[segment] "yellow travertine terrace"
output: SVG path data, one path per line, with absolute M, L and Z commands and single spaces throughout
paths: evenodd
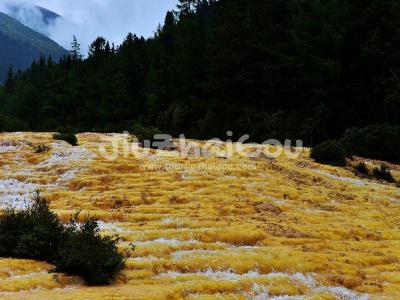
M 114 285 L 105 287 L 86 287 L 79 278 L 51 273 L 52 266 L 43 262 L 4 258 L 0 259 L 0 299 L 265 299 L 400 299 L 400 189 L 393 185 L 360 178 L 347 169 L 319 165 L 310 160 L 308 148 L 296 159 L 283 155 L 277 159 L 235 155 L 228 159 L 198 155 L 179 156 L 177 151 L 151 151 L 145 154 L 125 153 L 122 146 L 128 142 L 127 135 L 79 134 L 79 146 L 73 147 L 61 141 L 53 141 L 51 133 L 0 133 L 0 207 L 25 207 L 34 191 L 39 188 L 54 210 L 64 221 L 80 209 L 82 219 L 87 215 L 98 218 L 103 234 L 117 234 L 121 236 L 120 250 L 125 251 L 132 242 L 136 247 Z M 106 151 L 111 151 L 111 138 L 121 144 L 116 160 L 108 160 L 100 152 L 99 145 L 108 145 Z M 31 144 L 46 144 L 52 147 L 50 151 L 35 155 Z M 399 180 L 400 168 L 392 165 L 393 175 Z M 223 165 L 227 166 L 222 170 L 214 167 Z

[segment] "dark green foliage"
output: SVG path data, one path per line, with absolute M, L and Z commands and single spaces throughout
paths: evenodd
M 160 133 L 160 132 L 157 128 L 149 127 L 143 127 L 143 126 L 139 124 L 135 124 L 133 127 L 133 131 L 132 133 L 136 138 L 139 143 L 145 148 L 153 148 L 153 144 L 155 140 L 155 135 Z
M 121 46 L 115 47 L 100 37 L 93 42 L 87 59 L 83 60 L 76 55 L 77 41 L 73 42 L 72 57 L 64 57 L 56 64 L 40 59 L 25 72 L 17 73 L 0 95 L 0 113 L 24 120 L 31 130 L 45 131 L 68 126 L 80 131 L 120 132 L 131 129 L 132 123 L 158 129 L 176 136 L 181 133 L 192 138 L 226 138 L 226 130 L 234 131 L 236 137 L 249 133 L 253 142 L 261 142 L 268 139 L 303 139 L 306 145 L 315 145 L 329 139 L 339 139 L 348 128 L 361 128 L 380 123 L 388 125 L 384 133 L 372 138 L 365 133 L 352 132 L 362 143 L 345 142 L 351 153 L 399 161 L 399 133 L 400 115 L 400 5 L 398 1 L 386 0 L 346 1 L 340 0 L 309 1 L 305 0 L 180 0 L 178 12 L 169 12 L 154 36 L 147 39 L 129 33 Z
M 56 140 L 60 140 L 65 141 L 71 145 L 73 146 L 77 146 L 78 144 L 78 140 L 75 134 L 71 133 L 57 133 L 53 135 L 53 139 Z
M 372 172 L 369 170 L 365 163 L 362 162 L 358 164 L 353 168 L 360 174 L 362 174 L 370 178 L 374 178 L 380 180 L 386 181 L 390 183 L 396 183 L 396 181 L 392 175 L 389 167 L 385 164 L 381 164 L 380 167 L 377 167 L 372 170 Z
M 34 145 L 32 146 L 33 148 L 34 153 L 38 154 L 50 151 L 51 147 L 47 145 L 43 144 L 37 144 L 39 145 Z
M 118 273 L 124 266 L 124 255 L 118 252 L 117 247 L 118 237 L 102 237 L 99 232 L 98 224 L 95 220 L 89 219 L 80 225 L 74 219 L 67 225 L 62 224 L 61 220 L 55 214 L 51 212 L 46 201 L 37 193 L 31 206 L 24 210 L 7 209 L 0 217 L 0 257 L 10 257 L 41 260 L 54 264 L 57 272 L 61 272 L 81 276 L 91 285 L 103 285 L 112 283 Z
M 337 166 L 346 166 L 346 153 L 342 145 L 339 141 L 333 140 L 329 140 L 320 144 L 319 144 L 312 149 L 311 156 L 315 161 L 319 163 L 332 165 Z
M 82 59 L 82 56 L 80 50 L 80 45 L 75 35 L 73 37 L 73 41 L 71 43 L 71 49 L 70 54 L 73 61 L 78 61 Z
M 369 176 L 370 174 L 370 172 L 368 168 L 364 162 L 361 162 L 355 166 L 355 170 L 356 170 L 360 173 L 364 175 Z
M 0 218 L 0 257 L 9 257 L 24 258 L 42 260 L 53 262 L 57 259 L 57 246 L 60 244 L 63 231 L 63 227 L 60 221 L 56 215 L 50 211 L 47 202 L 36 193 L 33 205 L 25 210 L 19 211 L 12 209 L 6 210 Z
M 25 122 L 17 118 L 0 114 L 0 131 L 23 131 L 28 129 L 29 127 L 29 125 Z
M 355 128 L 347 130 L 343 136 L 342 141 L 347 151 L 352 154 L 375 159 L 383 159 L 385 160 L 400 163 L 400 126 L 380 125 L 373 125 L 362 128 Z
M 66 237 L 62 242 L 58 252 L 59 257 L 56 263 L 57 271 L 79 275 L 86 278 L 88 284 L 93 285 L 104 285 L 112 283 L 116 275 L 124 267 L 124 258 L 122 254 L 118 252 L 117 245 L 118 237 L 104 237 L 100 236 L 97 221 L 90 219 L 80 226 L 73 222 L 67 227 L 66 233 Z
M 379 168 L 375 168 L 373 171 L 372 176 L 377 179 L 386 181 L 391 183 L 395 183 L 396 181 L 393 177 L 390 171 L 390 168 L 384 164 L 382 164 Z

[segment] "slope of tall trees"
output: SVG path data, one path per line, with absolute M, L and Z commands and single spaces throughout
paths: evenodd
M 130 130 L 136 124 L 154 127 L 171 134 L 183 133 L 194 138 L 223 137 L 228 129 L 239 135 L 247 133 L 256 141 L 272 138 L 301 138 L 309 144 L 340 136 L 346 129 L 374 124 L 400 124 L 400 2 L 387 0 L 182 0 L 177 11 L 167 13 L 164 23 L 152 38 L 146 39 L 129 34 L 121 45 L 114 46 L 100 36 L 91 46 L 86 60 L 75 54 L 56 62 L 42 59 L 33 63 L 29 70 L 9 77 L 0 93 L 0 125 L 4 130 L 18 128 L 44 131 L 68 127 L 77 130 L 110 131 Z

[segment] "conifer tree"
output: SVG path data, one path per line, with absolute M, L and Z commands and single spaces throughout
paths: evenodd
M 11 94 L 13 92 L 14 88 L 14 75 L 13 70 L 11 65 L 8 70 L 6 80 L 4 86 L 4 90 L 7 94 Z
M 75 35 L 73 35 L 73 41 L 71 43 L 71 48 L 70 52 L 73 60 L 75 61 L 77 60 L 81 60 L 83 57 L 81 53 L 80 44 L 77 39 Z
M 193 7 L 194 1 L 195 0 L 179 0 L 179 4 L 177 6 L 181 13 L 186 14 L 191 12 Z

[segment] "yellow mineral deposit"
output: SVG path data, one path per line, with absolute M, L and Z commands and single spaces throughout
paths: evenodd
M 100 155 L 99 146 L 111 136 L 99 134 L 79 134 L 79 147 L 73 147 L 61 141 L 53 141 L 50 133 L 14 133 L 0 135 L 0 207 L 12 206 L 22 208 L 28 204 L 30 195 L 38 188 L 48 200 L 52 210 L 65 220 L 80 209 L 82 218 L 86 215 L 98 218 L 103 234 L 119 234 L 123 239 L 120 244 L 120 251 L 128 249 L 131 242 L 136 246 L 115 284 L 104 287 L 86 287 L 79 278 L 51 273 L 52 266 L 43 262 L 2 258 L 0 262 L 0 299 L 268 299 L 400 299 L 400 189 L 390 184 L 358 178 L 349 170 L 316 164 L 309 157 L 309 151 L 305 150 L 297 160 L 283 156 L 275 160 L 265 157 L 245 157 L 236 155 L 229 159 L 194 155 L 183 158 L 178 155 L 163 155 L 154 151 L 140 159 L 133 153 L 124 156 L 122 146 L 117 160 L 110 161 Z M 35 154 L 31 145 L 46 144 L 51 146 L 51 151 Z M 223 171 L 206 167 L 228 164 L 232 167 Z M 123 144 L 129 138 L 124 135 L 112 135 Z M 165 166 L 175 164 L 192 168 L 173 169 Z M 399 167 L 392 166 L 394 176 L 400 179 Z

